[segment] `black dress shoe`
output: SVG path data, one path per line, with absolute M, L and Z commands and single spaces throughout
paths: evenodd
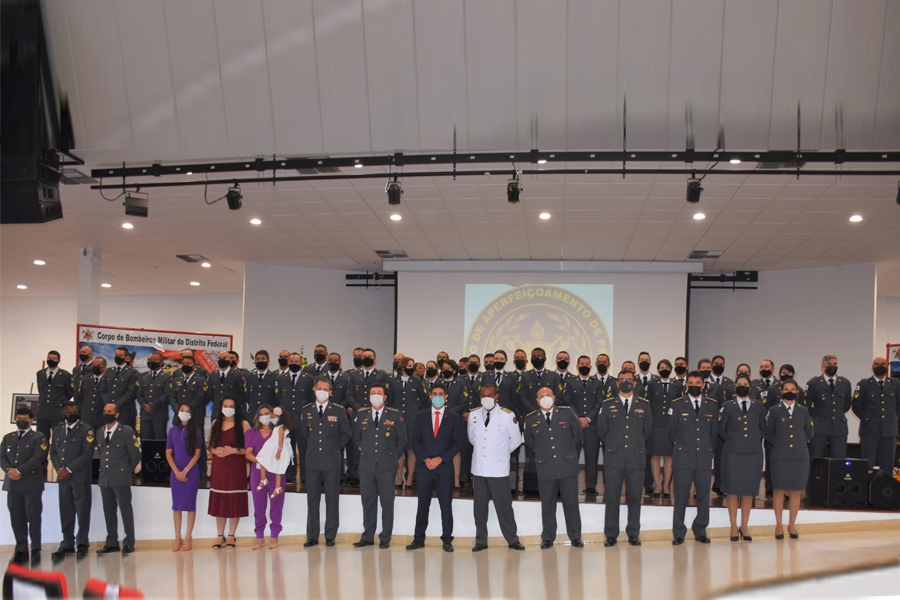
M 27 552 L 14 552 L 11 558 L 10 563 L 19 564 L 28 564 L 29 556 Z
M 353 547 L 360 548 L 374 545 L 374 541 L 361 540 L 357 541 L 359 542 L 353 543 Z
M 524 551 L 525 547 L 519 542 L 516 542 L 508 545 L 508 548 L 514 550 L 520 551 Z
M 705 535 L 703 536 L 695 536 L 695 541 L 696 541 L 702 544 L 709 544 L 711 543 L 710 539 L 706 536 Z
M 72 549 L 60 549 L 50 555 L 53 563 L 57 563 L 63 561 L 67 554 L 74 554 L 76 550 Z
M 795 540 L 799 539 L 799 534 L 797 533 L 789 533 L 790 540 L 791 539 Z
M 682 537 L 675 537 L 672 542 L 672 545 L 679 546 L 677 545 L 682 545 L 684 542 L 684 538 Z
M 97 549 L 97 554 L 101 554 L 114 553 L 120 552 L 120 548 L 119 547 L 111 546 L 104 546 L 104 547 L 98 550 Z
M 387 549 L 390 547 L 390 543 L 385 541 L 381 541 L 379 544 L 379 548 L 382 549 Z
M 540 547 L 543 550 L 551 548 L 553 546 L 553 542 L 552 542 L 545 540 L 543 540 Z
M 425 544 L 424 545 L 424 540 L 414 540 L 413 542 L 406 546 L 406 550 L 415 550 L 419 549 L 424 548 Z
M 640 536 L 629 536 L 628 540 L 630 545 L 633 546 L 641 546 L 641 541 L 639 537 Z
M 334 547 L 335 545 L 335 541 L 332 539 L 326 539 L 326 547 Z
M 77 551 L 76 555 L 78 559 L 81 559 L 85 557 L 89 551 L 89 546 L 85 545 L 80 545 L 77 547 Z
M 606 537 L 606 539 L 604 543 L 604 547 L 614 547 L 617 543 L 617 539 L 612 537 Z
M 480 552 L 487 549 L 489 547 L 485 544 L 477 544 L 472 548 L 472 552 Z
M 127 554 L 134 553 L 135 550 L 133 546 L 123 546 L 122 550 L 122 554 Z
M 30 557 L 30 562 L 32 567 L 38 565 L 41 561 L 41 550 L 32 550 Z
M 784 539 L 784 535 L 782 534 L 776 534 L 775 537 L 776 540 L 782 540 Z M 733 542 L 735 539 L 737 538 L 733 538 Z
M 444 552 L 450 553 L 454 552 L 454 549 L 451 543 L 447 542 L 443 543 L 442 548 Z
M 589 487 L 583 490 L 584 495 L 585 494 L 592 494 L 596 495 L 597 491 L 595 487 Z
M 581 539 L 577 539 L 572 541 L 572 546 L 575 548 L 583 548 L 584 545 Z
M 309 539 L 304 543 L 303 547 L 306 548 L 312 547 L 318 545 L 318 540 Z

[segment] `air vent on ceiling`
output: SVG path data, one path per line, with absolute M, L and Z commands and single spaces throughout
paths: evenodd
M 195 254 L 189 255 L 176 255 L 176 257 L 186 262 L 191 263 L 195 263 L 203 261 L 207 261 L 208 259 L 201 255 Z
M 407 252 L 400 250 L 375 250 L 376 254 L 383 259 L 387 259 L 408 258 Z
M 92 184 L 97 184 L 96 180 L 76 169 L 64 169 L 60 175 L 60 182 L 67 185 Z
M 692 251 L 688 258 L 690 259 L 699 260 L 710 258 L 716 258 L 720 257 L 723 253 L 723 251 L 710 251 L 696 250 Z
M 757 168 L 763 170 L 792 169 L 798 168 L 798 164 L 797 161 L 789 161 L 785 162 L 759 162 Z M 799 167 L 803 167 L 806 163 L 806 161 L 800 161 Z

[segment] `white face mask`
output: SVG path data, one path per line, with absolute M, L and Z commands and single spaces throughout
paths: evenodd
M 545 396 L 540 398 L 539 403 L 541 407 L 545 410 L 550 410 L 553 406 L 554 401 L 552 396 Z
M 494 398 L 488 396 L 488 397 L 481 397 L 481 403 L 485 410 L 490 411 L 494 408 L 495 404 Z
M 370 397 L 370 402 L 373 407 L 379 407 L 383 404 L 384 400 L 383 396 L 379 394 L 371 394 Z
M 190 419 L 191 418 L 191 414 L 190 412 L 180 411 L 178 414 L 179 418 L 183 423 L 187 423 Z
M 271 420 L 271 416 L 269 415 L 261 415 L 259 418 L 260 425 L 261 424 L 266 426 L 270 425 Z
M 323 403 L 327 401 L 330 396 L 330 392 L 327 390 L 316 390 L 315 393 L 318 402 Z
M 234 416 L 235 414 L 235 408 L 230 407 L 226 407 L 221 409 L 223 410 L 221 411 L 224 416 L 229 418 Z
M 271 416 L 273 417 L 270 417 L 270 425 L 273 426 L 277 425 L 277 424 L 279 421 L 279 417 L 275 416 Z

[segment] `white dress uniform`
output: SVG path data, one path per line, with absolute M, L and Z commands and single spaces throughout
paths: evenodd
M 513 510 L 509 480 L 510 454 L 522 444 L 522 438 L 515 415 L 508 409 L 496 405 L 490 412 L 482 408 L 470 413 L 467 426 L 468 438 L 473 447 L 471 471 L 473 476 L 474 516 L 476 528 L 476 546 L 486 546 L 488 537 L 487 525 L 489 502 L 493 500 L 502 534 L 509 545 L 518 544 L 517 527 Z

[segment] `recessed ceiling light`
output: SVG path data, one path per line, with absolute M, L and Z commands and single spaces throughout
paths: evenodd
M 127 229 L 132 229 L 133 227 L 132 223 L 126 222 L 122 224 L 122 228 Z
M 361 168 L 364 166 L 360 163 L 358 163 L 353 166 L 356 168 Z
M 850 222 L 860 222 L 864 219 L 861 215 L 855 214 L 857 215 L 852 215 L 849 219 Z
M 391 220 L 396 221 L 400 221 L 402 218 L 403 217 L 399 214 L 392 214 L 390 217 Z
M 46 264 L 44 260 L 37 259 L 32 262 L 36 265 L 42 266 Z
M 737 158 L 732 158 L 734 159 L 730 159 L 730 163 L 733 164 L 740 164 L 741 162 L 741 160 Z
M 250 220 L 250 223 L 254 225 L 259 225 L 261 224 L 261 220 L 258 218 L 254 218 Z
M 209 268 L 211 267 L 211 263 L 207 262 L 204 262 L 200 265 L 205 268 Z
M 545 220 L 550 219 L 551 217 L 550 213 L 544 212 L 545 213 L 541 213 L 539 216 L 540 219 Z
M 193 174 L 191 171 L 189 171 L 185 174 L 189 176 Z
M 18 284 L 16 288 L 22 290 L 27 289 L 27 286 L 22 284 Z
M 701 220 L 705 219 L 706 215 L 704 213 L 698 212 L 693 215 L 693 219 L 696 220 Z
M 545 159 L 540 159 L 536 162 L 538 162 L 538 164 L 546 164 L 547 162 L 547 160 Z
M 199 282 L 193 281 L 189 283 L 191 284 L 189 285 L 194 286 L 199 286 L 200 284 Z
M 110 288 L 112 287 L 111 284 L 107 283 L 101 283 L 101 287 L 106 288 Z

